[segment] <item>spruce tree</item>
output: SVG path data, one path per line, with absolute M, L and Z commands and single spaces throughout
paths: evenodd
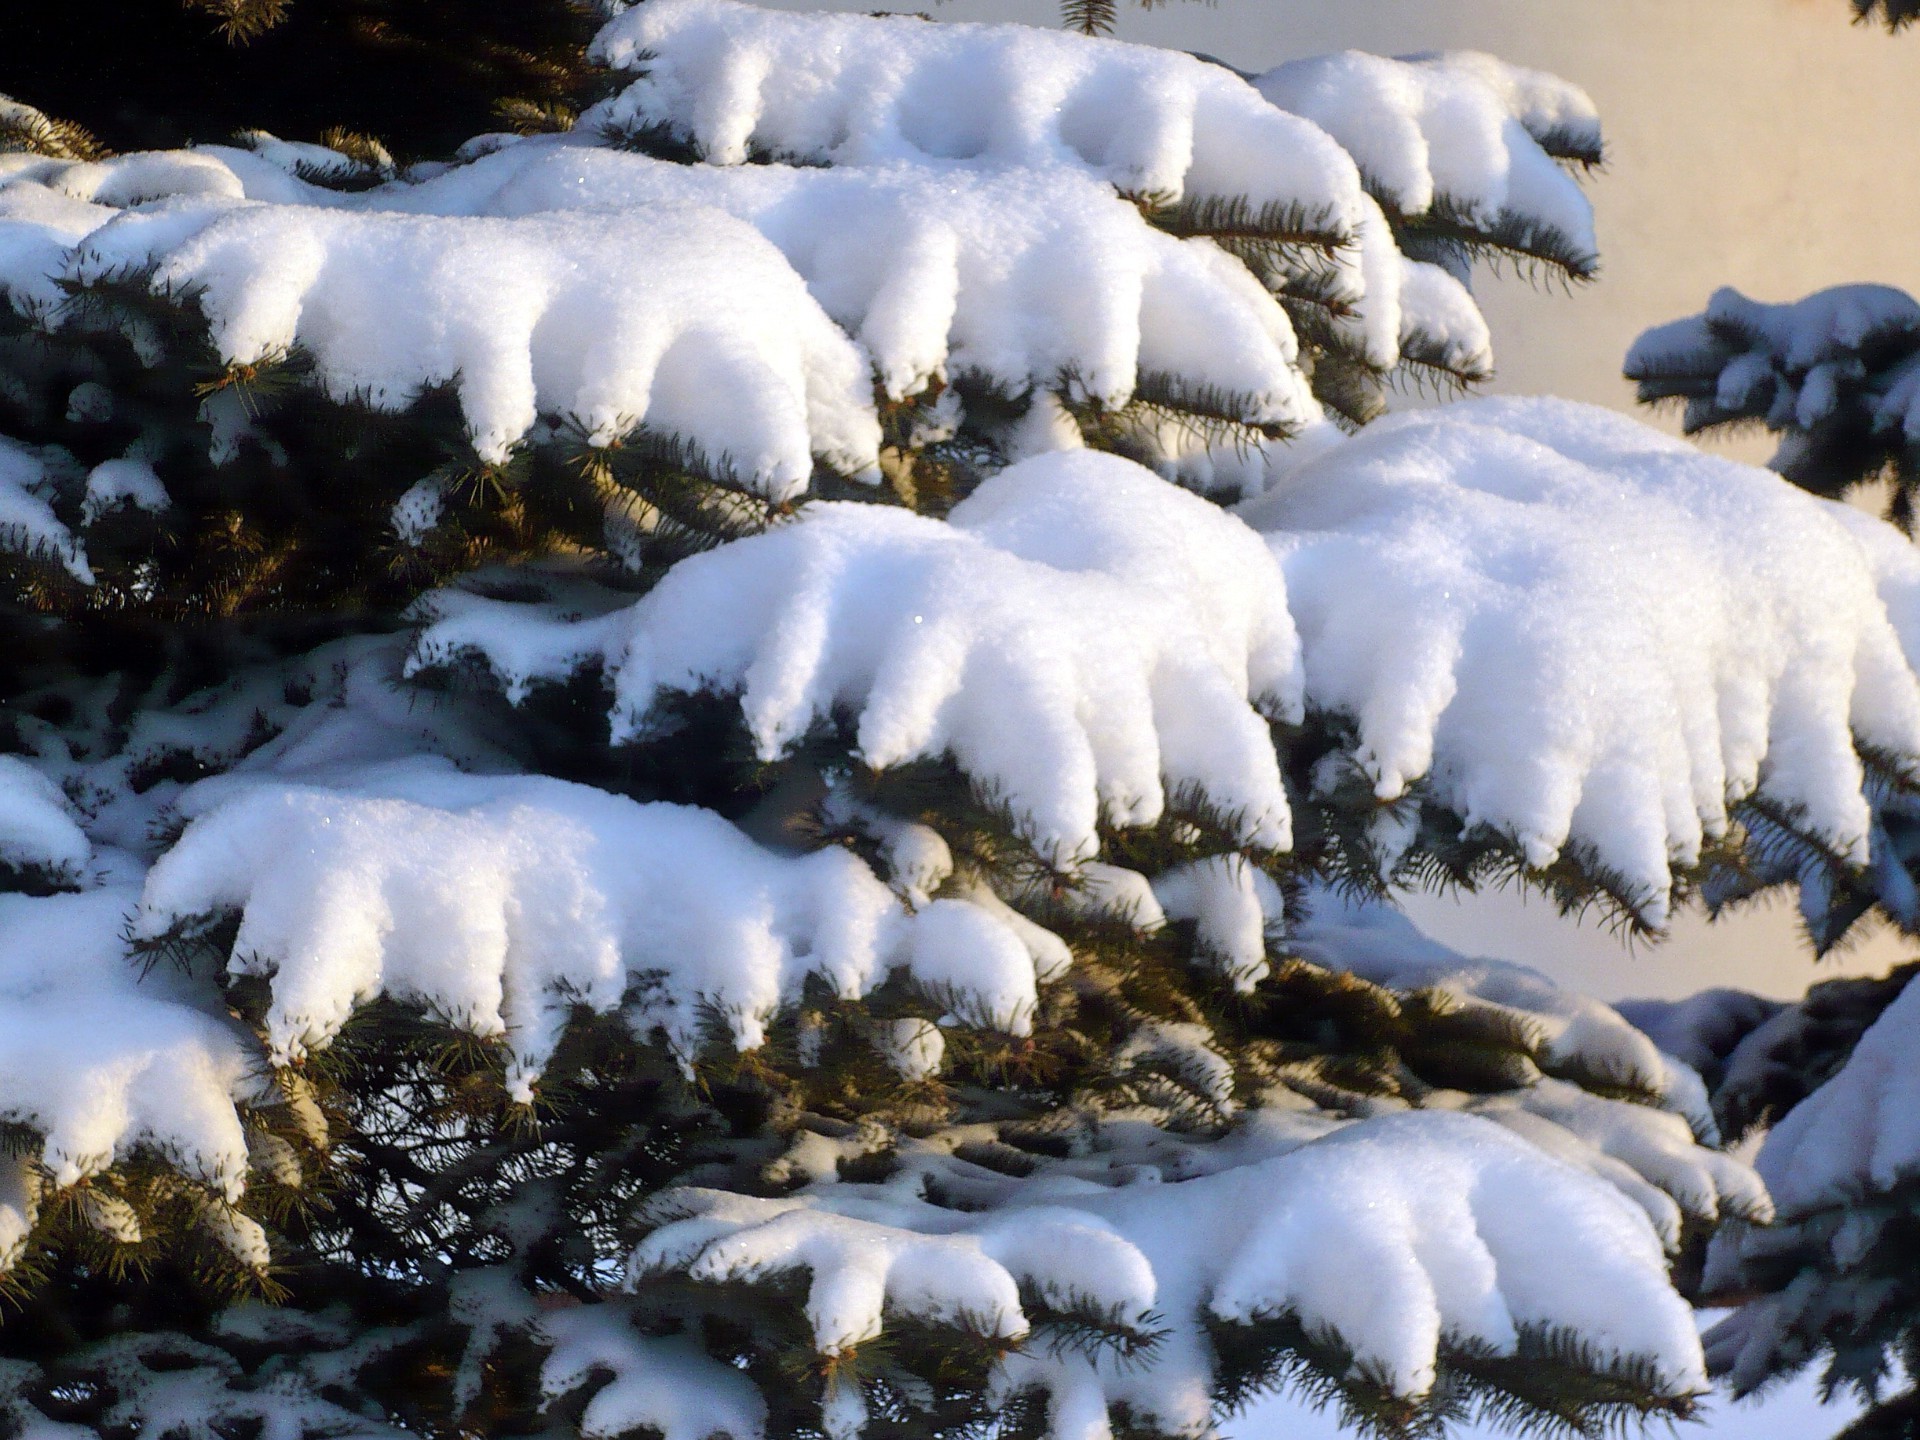
M 353 1436 L 1197 1435 L 1274 1385 L 1299 1385 L 1375 1435 L 1425 1434 L 1467 1413 L 1570 1433 L 1691 1410 L 1707 1381 L 1687 1302 L 1709 1234 L 1772 1213 L 1755 1173 L 1725 1153 L 1699 1075 L 1609 1008 L 1420 937 L 1390 906 L 1396 890 L 1518 881 L 1652 932 L 1699 886 L 1739 886 L 1785 863 L 1811 895 L 1867 884 L 1883 817 L 1920 781 L 1920 635 L 1912 563 L 1892 532 L 1598 410 L 1550 401 L 1469 401 L 1381 419 L 1392 386 L 1465 387 L 1491 373 L 1490 341 L 1468 284 L 1483 257 L 1580 280 L 1598 264 L 1579 174 L 1602 157 L 1593 107 L 1575 87 L 1480 56 L 1330 56 L 1247 77 L 1203 60 L 1064 31 L 761 11 L 726 0 L 650 0 L 605 18 L 528 123 L 433 156 L 439 99 L 393 95 L 406 135 L 316 116 L 210 139 L 220 115 L 169 112 L 193 146 L 121 153 L 113 116 L 48 95 L 0 114 L 0 654 L 1 1416 L 20 1435 Z M 454 6 L 419 6 L 432 60 L 473 78 L 446 111 L 520 100 Z M 279 33 L 363 8 L 296 0 Z
M 1737 992 L 1713 992 L 1676 1006 L 1644 1006 L 1633 1017 L 1708 1079 L 1723 1135 L 1765 1136 L 1755 1160 L 1781 1211 L 1769 1227 L 1729 1226 L 1713 1243 L 1702 1280 L 1707 1294 L 1738 1307 L 1708 1335 L 1708 1361 L 1737 1394 L 1748 1394 L 1815 1365 L 1825 1394 L 1846 1393 L 1866 1402 L 1865 1413 L 1843 1433 L 1855 1440 L 1920 1434 L 1920 1141 L 1912 1126 L 1920 1004 L 1908 963 L 1884 977 L 1816 984 L 1801 1003 L 1783 1006 Z M 1728 288 L 1717 292 L 1701 314 L 1655 328 L 1635 342 L 1625 367 L 1645 403 L 1684 402 L 1684 429 L 1697 434 L 1758 423 L 1780 439 L 1771 467 L 1815 495 L 1860 505 L 1884 503 L 1888 518 L 1912 536 L 1920 473 L 1920 304 L 1892 287 L 1848 284 L 1782 304 L 1758 303 Z M 1705 898 L 1719 908 L 1781 886 L 1797 887 L 1810 948 L 1824 956 L 1871 926 L 1889 923 L 1908 936 L 1920 934 L 1920 813 L 1902 789 L 1875 794 L 1869 867 L 1846 877 L 1788 846 L 1710 880 Z M 1912 548 L 1838 504 L 1833 511 L 1904 573 L 1918 573 Z M 1920 14 L 1911 4 L 1856 0 L 1856 16 L 1900 31 Z

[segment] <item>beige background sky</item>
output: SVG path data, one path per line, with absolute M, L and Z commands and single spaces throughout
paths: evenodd
M 1593 185 L 1603 265 L 1601 279 L 1571 295 L 1483 277 L 1477 287 L 1495 330 L 1499 390 L 1560 395 L 1632 409 L 1631 388 L 1618 376 L 1625 349 L 1644 327 L 1697 310 L 1716 286 L 1729 283 L 1760 299 L 1788 299 L 1831 284 L 1871 279 L 1920 291 L 1920 161 L 1911 160 L 1911 138 L 1920 132 L 1920 32 L 1897 37 L 1851 23 L 1847 0 L 1220 0 L 1214 5 L 1168 0 L 1151 11 L 1125 10 L 1121 38 L 1211 53 L 1246 70 L 1348 46 L 1385 53 L 1471 47 L 1568 77 L 1590 90 L 1603 115 L 1611 161 Z M 1409 906 L 1435 935 L 1465 949 L 1524 960 L 1598 995 L 1683 994 L 1714 984 L 1793 994 L 1818 974 L 1881 969 L 1913 948 L 1886 936 L 1815 972 L 1784 905 L 1709 927 L 1685 917 L 1665 945 L 1628 951 L 1612 934 L 1567 925 L 1544 904 L 1497 900 L 1461 906 L 1427 900 Z M 1054 0 L 952 0 L 928 7 L 937 18 L 1055 22 Z M 909 0 L 761 0 L 798 9 L 918 8 Z M 1761 460 L 1771 447 L 1760 437 L 1726 449 Z

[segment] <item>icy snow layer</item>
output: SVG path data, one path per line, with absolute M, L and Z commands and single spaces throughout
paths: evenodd
M 1400 218 L 1444 214 L 1475 231 L 1530 231 L 1582 261 L 1571 268 L 1591 270 L 1598 252 L 1590 207 L 1579 187 L 1542 144 L 1598 157 L 1600 142 L 1598 115 L 1585 92 L 1554 77 L 1507 66 L 1489 56 L 1471 53 L 1427 55 L 1398 60 L 1351 51 L 1290 62 L 1256 77 L 1252 83 L 1270 102 L 1319 124 L 1353 156 L 1371 193 Z
M 1358 222 L 1361 191 L 1351 159 L 1319 127 L 1276 109 L 1233 73 L 1185 54 L 1015 25 L 929 24 L 916 17 L 791 14 L 720 0 L 650 0 L 613 20 L 597 37 L 590 54 L 605 64 L 642 71 L 642 79 L 581 117 L 588 130 L 662 129 L 690 140 L 709 163 L 737 165 L 755 154 L 838 164 L 941 160 L 1083 169 L 1129 194 L 1169 201 L 1216 199 L 1295 208 L 1344 235 Z
M 911 914 L 861 861 L 837 847 L 794 858 L 763 849 L 715 814 L 690 807 L 640 802 L 540 776 L 465 776 L 443 762 L 422 759 L 349 767 L 304 785 L 242 774 L 205 781 L 180 800 L 193 822 L 148 875 L 133 933 L 150 938 L 209 915 L 241 913 L 229 970 L 269 978 L 272 997 L 263 1022 L 274 1064 L 285 1064 L 328 1042 L 358 1006 L 382 994 L 418 1005 L 460 1027 L 507 1042 L 510 1091 L 524 1101 L 576 1005 L 623 1014 L 638 1036 L 661 1030 L 676 1053 L 688 1059 L 702 1047 L 704 1016 L 720 1015 L 740 1049 L 758 1047 L 776 1010 L 796 1002 L 809 975 L 845 999 L 860 998 L 900 969 L 965 1020 L 1021 1034 L 1029 1027 L 1040 981 L 1058 978 L 1058 961 L 989 909 L 958 899 L 937 899 Z
M 67 264 L 68 277 L 83 284 L 133 272 L 145 273 L 154 291 L 194 294 L 224 361 L 247 366 L 300 350 L 312 356 L 327 391 L 389 409 L 405 406 L 429 385 L 455 385 L 474 445 L 484 459 L 503 462 L 539 417 L 575 422 L 592 443 L 609 444 L 641 425 L 697 447 L 761 493 L 784 499 L 806 488 L 816 455 L 849 474 L 871 471 L 879 443 L 864 355 L 822 313 L 786 262 L 752 228 L 716 211 L 661 206 L 616 217 L 587 214 L 499 219 L 356 214 L 293 206 L 179 199 L 128 212 L 88 236 Z
M 1677 1397 L 1705 1387 L 1689 1308 L 1669 1289 L 1661 1246 L 1643 1213 L 1615 1190 L 1474 1116 L 1413 1113 L 1359 1122 L 1290 1152 L 1191 1180 L 1117 1188 L 1032 1184 L 1033 1194 L 981 1212 L 940 1209 L 897 1187 L 822 1183 L 788 1199 L 764 1200 L 704 1191 L 668 1192 L 651 1209 L 664 1223 L 640 1244 L 631 1263 L 636 1285 L 663 1271 L 709 1283 L 806 1277 L 806 1313 L 818 1350 L 839 1353 L 883 1333 L 890 1318 L 952 1324 L 964 1317 L 1010 1339 L 1030 1330 L 1021 1290 L 1063 1310 L 1086 1305 L 1164 1334 L 1157 1346 L 1128 1360 L 1035 1344 L 1001 1361 L 995 1384 L 1002 1394 L 1037 1386 L 1049 1393 L 1050 1433 L 1064 1438 L 1103 1435 L 1115 1404 L 1167 1434 L 1201 1433 L 1209 1419 L 1215 1360 L 1203 1324 L 1292 1319 L 1348 1348 L 1354 1367 L 1403 1397 L 1428 1391 L 1444 1346 L 1480 1346 L 1511 1355 L 1522 1333 L 1566 1328 L 1610 1356 L 1650 1365 L 1658 1392 Z
M 1412 785 L 1465 820 L 1512 836 L 1532 866 L 1550 865 L 1568 846 L 1612 873 L 1644 921 L 1665 923 L 1673 864 L 1690 865 L 1727 826 L 1729 805 L 1758 794 L 1850 864 L 1867 864 L 1869 817 L 1856 741 L 1894 757 L 1920 757 L 1920 691 L 1880 595 L 1870 555 L 1827 507 L 1769 473 L 1715 458 L 1605 410 L 1556 401 L 1482 400 L 1389 419 L 1320 455 L 1241 510 L 1280 555 L 1303 646 L 1309 706 L 1351 717 L 1359 729 L 1354 759 L 1382 802 L 1401 799 Z
M 144 977 L 129 956 L 123 933 L 138 892 L 124 886 L 43 898 L 0 894 L 0 1117 L 42 1134 L 41 1160 L 55 1183 L 64 1186 L 99 1172 L 137 1148 L 155 1150 L 192 1175 L 236 1199 L 246 1177 L 249 1154 L 235 1102 L 261 1099 L 247 1044 L 222 1018 L 219 1002 L 163 968 Z
M 615 682 L 615 738 L 632 739 L 663 692 L 735 692 L 760 754 L 770 759 L 843 710 L 854 717 L 858 757 L 877 769 L 944 755 L 1005 804 L 1037 847 L 1060 863 L 1094 857 L 1097 823 L 1153 824 L 1171 791 L 1193 790 L 1238 823 L 1248 843 L 1280 850 L 1290 845 L 1289 811 L 1265 717 L 1299 714 L 1297 647 L 1279 571 L 1257 537 L 1232 517 L 1123 459 L 1082 451 L 1029 459 L 987 480 L 942 523 L 899 510 L 865 505 L 814 505 L 796 522 L 684 561 L 631 609 L 578 625 L 521 616 L 520 608 L 444 592 L 416 652 L 428 664 L 477 651 L 516 694 L 533 679 L 560 678 L 597 656 Z

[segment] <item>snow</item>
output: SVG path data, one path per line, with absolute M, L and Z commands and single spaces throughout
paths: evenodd
M 1196 947 L 1202 956 L 1210 958 L 1240 992 L 1249 993 L 1271 971 L 1267 957 L 1268 944 L 1285 936 L 1284 897 L 1271 877 L 1239 855 L 1206 857 L 1180 865 L 1153 878 L 1151 893 L 1168 921 L 1194 920 Z
M 52 781 L 15 756 L 0 755 L 0 864 L 72 878 L 86 865 L 92 854 L 91 842 L 78 824 L 69 802 Z
M 1180 53 L 1012 25 L 930 24 L 912 16 L 794 15 L 720 0 L 650 0 L 611 21 L 590 51 L 602 63 L 645 72 L 623 94 L 586 112 L 581 125 L 605 133 L 658 127 L 689 139 L 708 163 L 736 166 L 757 153 L 814 163 L 873 165 L 894 160 L 960 160 L 985 165 L 1074 166 L 1126 193 L 1171 201 L 1215 198 L 1319 211 L 1339 234 L 1358 222 L 1360 193 L 1351 159 L 1318 127 L 1274 109 L 1233 72 Z
M 51 557 L 75 579 L 90 584 L 93 578 L 83 550 L 49 504 L 48 492 L 65 456 L 57 450 L 42 450 L 0 435 L 0 548 Z
M 1845 360 L 1876 339 L 1920 333 L 1920 304 L 1900 290 L 1880 285 L 1845 285 L 1823 290 L 1794 303 L 1772 304 L 1754 301 L 1729 286 L 1715 291 L 1703 313 L 1649 330 L 1636 341 L 1626 361 L 1630 373 L 1717 347 L 1737 348 L 1734 354 L 1803 377 L 1825 364 Z
M 1536 71 L 1522 71 L 1479 53 L 1437 54 L 1396 60 L 1352 50 L 1290 62 L 1254 78 L 1253 84 L 1272 104 L 1316 122 L 1353 156 L 1371 193 L 1399 217 L 1422 217 L 1438 210 L 1478 229 L 1518 223 L 1543 228 L 1590 269 L 1598 253 L 1590 207 L 1574 178 L 1542 147 L 1540 140 L 1576 134 L 1593 153 L 1599 151 L 1599 119 L 1590 99 L 1579 88 Z
M 299 207 L 182 200 L 126 213 L 87 237 L 68 270 L 82 284 L 131 270 L 147 273 L 152 289 L 195 294 L 222 358 L 240 367 L 273 361 L 298 349 L 312 356 L 327 392 L 389 410 L 406 406 L 427 386 L 454 385 L 476 450 L 488 462 L 503 462 L 541 416 L 574 422 L 592 444 L 610 445 L 641 425 L 699 448 L 742 483 L 778 499 L 806 488 L 815 455 L 853 475 L 871 471 L 879 442 L 862 355 L 819 310 L 784 261 L 749 227 L 712 211 L 661 207 L 616 218 L 590 214 L 503 219 L 354 214 Z
M 594 1393 L 581 1414 L 578 1432 L 589 1440 L 611 1440 L 643 1429 L 660 1433 L 662 1440 L 705 1440 L 721 1434 L 735 1440 L 758 1440 L 765 1430 L 766 1404 L 751 1381 L 737 1370 L 711 1359 L 692 1341 L 683 1337 L 651 1338 L 636 1333 L 618 1305 L 589 1305 L 545 1315 L 538 1323 L 539 1336 L 551 1346 L 540 1373 L 542 1391 L 551 1398 L 563 1397 L 589 1381 L 598 1372 L 610 1372 L 612 1379 Z
M 507 621 L 496 606 L 456 604 L 421 634 L 416 653 L 423 664 L 478 651 L 516 694 L 532 679 L 561 678 L 592 654 L 603 656 L 615 688 L 615 739 L 639 736 L 660 694 L 709 690 L 736 693 L 759 755 L 774 759 L 843 708 L 853 716 L 858 758 L 876 769 L 945 755 L 1005 806 L 1042 854 L 1061 864 L 1095 857 L 1097 824 L 1151 825 L 1165 812 L 1169 794 L 1196 790 L 1252 844 L 1282 850 L 1290 843 L 1289 814 L 1266 718 L 1298 714 L 1297 652 L 1278 570 L 1255 535 L 1230 516 L 1127 461 L 1084 452 L 1038 457 L 995 474 L 940 522 L 876 505 L 813 505 L 797 521 L 686 560 L 631 609 L 571 626 Z
M 1153 1349 L 1125 1360 L 1034 1347 L 1000 1362 L 999 1394 L 1038 1385 L 1050 1392 L 1054 1432 L 1073 1413 L 1088 1432 L 1116 1404 L 1174 1434 L 1207 1424 L 1213 1361 L 1202 1318 L 1241 1324 L 1288 1316 L 1349 1348 L 1355 1369 L 1405 1397 L 1427 1393 L 1444 1346 L 1477 1344 L 1511 1355 L 1521 1334 L 1571 1326 L 1606 1353 L 1650 1364 L 1660 1393 L 1679 1397 L 1706 1385 L 1688 1307 L 1668 1288 L 1661 1246 L 1641 1210 L 1615 1190 L 1475 1116 L 1404 1114 L 1359 1122 L 1281 1154 L 1190 1180 L 1068 1190 L 1042 1183 L 983 1212 L 939 1209 L 895 1186 L 827 1184 L 775 1201 L 704 1191 L 669 1192 L 653 1203 L 661 1224 L 633 1254 L 634 1282 L 667 1272 L 702 1282 L 768 1282 L 800 1271 L 808 1277 L 807 1312 L 817 1348 L 829 1355 L 882 1333 L 891 1315 L 951 1324 L 960 1315 L 1010 1338 L 1028 1329 L 1019 1281 L 1058 1304 L 1072 1296 L 1143 1325 L 1150 1307 L 1162 1337 Z
M 329 1043 L 358 1007 L 382 995 L 418 1005 L 450 1024 L 506 1044 L 509 1093 L 525 1101 L 576 1005 L 621 1014 L 640 1038 L 658 1031 L 685 1062 L 703 1049 L 705 1016 L 718 1013 L 741 1050 L 759 1047 L 777 1010 L 797 1004 L 806 978 L 817 975 L 839 997 L 860 998 L 900 969 L 980 1023 L 1024 1034 L 1043 978 L 1024 936 L 989 909 L 958 899 L 940 899 L 911 915 L 859 859 L 838 848 L 795 857 L 765 850 L 712 812 L 664 803 L 647 804 L 542 776 L 465 776 L 440 760 L 418 759 L 320 772 L 306 783 L 254 776 L 215 777 L 179 798 L 179 809 L 193 821 L 147 876 L 133 933 L 152 938 L 223 913 L 241 914 L 228 970 L 269 980 L 272 996 L 263 1021 L 271 1063 L 284 1066 Z M 922 1068 L 923 1050 L 903 1057 Z
M 1689 1121 L 1707 1143 L 1717 1143 L 1705 1089 L 1691 1064 L 1664 1053 L 1649 1035 L 1614 1008 L 1555 983 L 1541 971 L 1509 961 L 1467 958 L 1422 934 L 1400 911 L 1381 903 L 1357 903 L 1319 885 L 1310 891 L 1308 916 L 1290 934 L 1290 951 L 1329 968 L 1343 970 L 1391 990 L 1442 993 L 1459 1009 L 1500 1014 L 1520 1022 L 1535 1038 L 1543 1062 L 1555 1073 L 1650 1096 Z
M 1920 1173 L 1920 1076 L 1912 1062 L 1920 1041 L 1920 988 L 1910 984 L 1863 1035 L 1840 1071 L 1773 1125 L 1754 1163 L 1768 1184 L 1783 1215 L 1798 1219 L 1825 1207 L 1848 1204 L 1863 1195 L 1889 1191 Z
M 1758 794 L 1851 864 L 1868 861 L 1869 815 L 1856 743 L 1899 756 L 1920 754 L 1920 693 L 1865 549 L 1823 504 L 1768 473 L 1706 455 L 1608 411 L 1562 402 L 1499 399 L 1392 417 L 1299 467 L 1239 513 L 1267 535 L 1282 563 L 1302 642 L 1309 708 L 1350 717 L 1359 729 L 1352 761 L 1381 801 L 1429 800 L 1513 840 L 1531 867 L 1547 866 L 1569 848 L 1616 875 L 1624 897 L 1649 925 L 1666 923 L 1673 866 L 1690 866 L 1727 829 L 1729 805 Z
M 100 463 L 88 473 L 82 507 L 83 523 L 91 524 L 117 507 L 127 505 L 151 513 L 165 512 L 171 503 L 163 483 L 149 461 L 135 457 L 125 457 Z
M 1206 240 L 1179 240 L 1146 224 L 1138 210 L 1077 169 L 1060 166 L 985 171 L 949 161 L 848 168 L 683 166 L 563 139 L 522 142 L 417 186 L 369 194 L 362 203 L 420 212 L 513 216 L 593 208 L 631 212 L 661 205 L 711 205 L 751 224 L 783 253 L 830 316 L 869 349 L 889 397 L 915 395 L 932 379 L 977 372 L 1016 394 L 1067 374 L 1080 393 L 1114 409 L 1128 402 L 1141 374 L 1171 375 L 1249 397 L 1248 422 L 1297 426 L 1318 413 L 1295 366 L 1296 344 L 1285 314 L 1244 268 Z
M 0 1098 L 0 1115 L 43 1136 L 39 1158 L 56 1186 L 69 1187 L 142 1149 L 158 1154 L 230 1199 L 237 1198 L 248 1171 L 248 1150 L 236 1104 L 262 1099 L 247 1045 L 223 1018 L 223 1008 L 183 980 L 158 969 L 143 979 L 124 942 L 124 928 L 137 892 L 113 887 L 45 898 L 0 894 Z

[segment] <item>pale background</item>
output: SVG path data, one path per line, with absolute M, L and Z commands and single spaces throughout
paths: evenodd
M 1589 89 L 1603 114 L 1611 163 L 1590 188 L 1598 212 L 1602 278 L 1574 294 L 1530 291 L 1522 282 L 1484 280 L 1477 286 L 1493 325 L 1500 371 L 1494 390 L 1557 394 L 1631 410 L 1631 388 L 1618 376 L 1623 352 L 1642 328 L 1698 310 L 1715 287 L 1732 284 L 1758 299 L 1786 300 L 1835 283 L 1872 280 L 1920 291 L 1920 250 L 1913 227 L 1920 210 L 1920 170 L 1909 141 L 1920 129 L 1920 31 L 1899 37 L 1851 24 L 1848 0 L 1221 0 L 1214 6 L 1175 2 L 1122 14 L 1121 38 L 1210 53 L 1246 70 L 1348 46 L 1385 53 L 1476 48 L 1568 77 Z M 1496 899 L 1460 906 L 1428 900 L 1411 906 L 1424 926 L 1457 947 L 1523 960 L 1602 997 L 1681 994 L 1723 983 L 1786 996 L 1822 975 L 1883 968 L 1913 948 L 1885 934 L 1815 971 L 1784 906 L 1708 927 L 1685 917 L 1665 945 L 1627 949 L 1613 936 L 1561 922 L 1545 904 Z M 1722 1406 L 1710 1425 L 1680 1432 L 1720 1440 L 1818 1440 L 1839 1427 L 1840 1415 L 1816 1412 L 1803 1384 L 1759 1408 Z M 1337 1433 L 1331 1422 L 1280 1403 L 1239 1425 L 1241 1440 L 1315 1440 Z M 1053 0 L 950 0 L 931 9 L 938 18 L 1053 22 Z M 874 9 L 874 0 L 761 0 L 794 8 Z M 1743 458 L 1764 459 L 1768 446 L 1753 439 L 1731 449 Z

